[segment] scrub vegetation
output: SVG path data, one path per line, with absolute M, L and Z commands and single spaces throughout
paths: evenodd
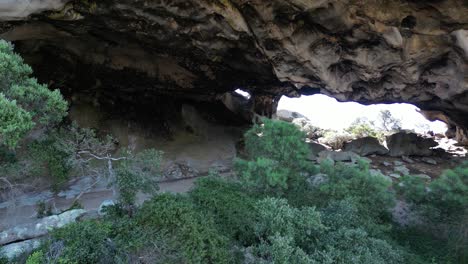
M 13 51 L 10 45 L 2 41 L 0 47 L 0 175 L 26 175 L 39 171 L 51 175 L 59 188 L 70 176 L 84 173 L 107 178 L 120 194 L 120 200 L 116 205 L 107 207 L 105 216 L 97 219 L 85 220 L 52 231 L 48 240 L 38 249 L 24 258 L 28 264 L 51 263 L 315 263 L 422 263 L 468 263 L 468 163 L 449 171 L 430 183 L 408 175 L 396 183 L 383 176 L 370 173 L 369 164 L 363 160 L 354 165 L 323 163 L 317 166 L 306 160 L 310 151 L 306 144 L 306 135 L 291 124 L 280 121 L 263 120 L 261 124 L 253 126 L 245 135 L 245 155 L 236 161 L 235 177 L 226 179 L 214 174 L 197 180 L 193 189 L 187 194 L 156 194 L 162 153 L 151 149 L 137 154 L 127 150 L 115 152 L 113 138 L 99 136 L 93 131 L 65 122 L 67 105 L 58 91 L 51 91 L 30 77 L 31 71 Z M 412 209 L 414 223 L 400 225 L 394 221 L 391 211 L 398 201 L 406 201 Z M 149 192 L 153 197 L 139 206 L 135 204 L 137 191 Z M 13 191 L 13 179 L 8 179 L 3 191 Z

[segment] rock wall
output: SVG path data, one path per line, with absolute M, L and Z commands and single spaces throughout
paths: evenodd
M 20 1 L 8 1 L 0 7 L 0 37 L 14 41 L 18 50 L 33 66 L 40 79 L 54 86 L 93 93 L 104 100 L 117 94 L 129 101 L 141 100 L 160 94 L 206 101 L 216 100 L 223 94 L 240 87 L 251 92 L 253 99 L 253 110 L 259 114 L 272 115 L 280 95 L 296 96 L 300 94 L 324 93 L 343 101 L 356 101 L 365 104 L 403 102 L 412 103 L 424 110 L 440 112 L 438 119 L 449 122 L 460 142 L 467 143 L 468 113 L 468 2 L 461 0 L 325 0 L 315 1 L 293 0 L 158 0 L 83 1 L 31 0 L 32 5 L 24 12 L 18 12 L 24 3 Z

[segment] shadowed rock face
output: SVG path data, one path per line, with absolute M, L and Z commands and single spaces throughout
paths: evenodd
M 70 87 L 71 91 L 86 91 L 103 100 L 117 96 L 132 101 L 164 95 L 209 101 L 220 99 L 224 93 L 240 87 L 253 93 L 252 111 L 269 116 L 274 112 L 280 95 L 290 95 L 323 93 L 344 101 L 356 101 L 364 104 L 402 102 L 412 103 L 429 113 L 438 113 L 431 118 L 448 122 L 460 141 L 467 143 L 468 113 L 468 3 L 463 0 L 316 0 L 134 0 L 104 1 L 80 0 L 72 1 L 33 0 L 27 12 L 16 11 L 13 18 L 0 10 L 0 37 L 14 41 L 18 50 L 33 67 L 40 80 L 51 81 L 51 85 Z M 60 11 L 44 11 L 44 3 L 50 4 L 50 10 L 60 7 Z M 9 9 L 14 11 L 14 3 L 10 3 Z

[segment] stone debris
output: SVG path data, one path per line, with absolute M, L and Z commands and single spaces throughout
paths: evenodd
M 404 176 L 407 175 L 409 175 L 410 171 L 406 166 L 402 165 L 400 166 L 398 166 L 394 168 L 394 171 L 399 173 Z
M 407 163 L 412 164 L 415 162 L 415 161 L 406 156 L 402 156 L 401 159 Z
M 438 164 L 437 161 L 436 161 L 433 159 L 425 157 L 424 157 L 420 160 L 423 162 L 428 163 L 426 164 L 436 165 Z

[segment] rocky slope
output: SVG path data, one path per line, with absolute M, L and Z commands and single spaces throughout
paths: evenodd
M 57 87 L 70 87 L 65 92 L 83 91 L 93 95 L 100 101 L 112 104 L 139 102 L 163 95 L 194 100 L 212 101 L 222 99 L 223 94 L 240 87 L 251 92 L 253 102 L 244 105 L 251 111 L 268 116 L 274 113 L 280 95 L 290 95 L 324 93 L 343 101 L 356 101 L 366 104 L 377 103 L 408 102 L 419 106 L 430 119 L 440 119 L 451 125 L 451 135 L 468 145 L 468 3 L 464 0 L 315 0 L 121 0 L 117 1 L 69 0 L 40 0 L 14 1 L 6 0 L 0 4 L 0 37 L 15 42 L 18 51 L 33 65 L 39 79 Z

